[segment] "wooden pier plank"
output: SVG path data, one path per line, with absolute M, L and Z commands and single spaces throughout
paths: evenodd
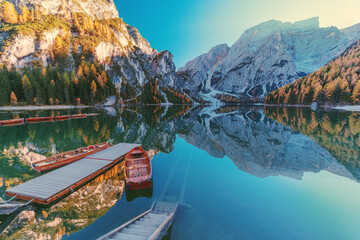
M 161 201 L 154 203 L 152 207 L 147 211 L 143 213 L 117 228 L 101 237 L 97 239 L 100 240 L 128 239 L 147 239 L 160 240 L 164 236 L 171 225 L 173 221 L 174 215 L 178 207 L 178 203 L 174 202 L 167 202 Z
M 78 161 L 48 173 L 12 188 L 6 191 L 9 195 L 25 196 L 25 197 L 38 199 L 42 201 L 46 201 L 52 197 L 59 194 L 64 191 L 68 191 L 68 189 L 92 175 L 111 165 L 117 160 L 124 157 L 132 148 L 142 146 L 139 144 L 120 143 L 104 150 L 96 153 Z
M 113 161 L 120 157 L 125 155 L 131 150 L 135 147 L 142 146 L 139 144 L 134 144 L 122 143 L 120 146 L 119 144 L 112 147 L 106 149 L 102 151 L 89 156 L 89 158 L 96 159 L 94 158 L 100 159 L 111 160 Z

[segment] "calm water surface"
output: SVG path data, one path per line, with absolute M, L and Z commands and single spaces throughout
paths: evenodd
M 321 111 L 313 112 L 309 109 L 245 107 L 201 108 L 176 107 L 168 108 L 149 108 L 100 111 L 89 109 L 84 112 L 98 112 L 102 115 L 81 119 L 51 123 L 44 123 L 0 128 L 0 195 L 5 198 L 5 189 L 37 176 L 24 160 L 80 147 L 110 139 L 114 142 L 142 143 L 145 149 L 155 154 L 152 161 L 154 188 L 147 191 L 131 192 L 123 190 L 124 180 L 120 164 L 69 196 L 49 208 L 31 207 L 16 215 L 1 219 L 2 239 L 33 239 L 44 237 L 51 239 L 95 239 L 150 208 L 153 201 L 162 196 L 169 200 L 181 199 L 183 203 L 179 209 L 168 237 L 172 239 L 360 239 L 360 183 L 360 114 L 331 111 Z M 0 119 L 12 118 L 14 113 L 0 113 Z M 20 117 L 32 116 L 37 112 L 18 112 Z M 37 114 L 46 116 L 57 112 L 43 111 Z M 59 114 L 69 113 L 62 110 Z

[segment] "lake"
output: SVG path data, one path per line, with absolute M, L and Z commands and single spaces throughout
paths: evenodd
M 6 200 L 5 189 L 40 175 L 33 171 L 27 161 L 111 139 L 113 143 L 125 142 L 143 144 L 143 148 L 152 153 L 153 188 L 142 191 L 131 192 L 124 189 L 124 179 L 121 163 L 57 203 L 47 208 L 32 206 L 17 214 L 1 219 L 1 239 L 95 239 L 117 227 L 150 208 L 154 200 L 162 196 L 172 199 L 182 199 L 167 239 L 360 239 L 359 225 L 360 221 L 360 113 L 319 110 L 315 112 L 307 108 L 288 108 L 249 106 L 199 107 L 180 106 L 176 107 L 161 107 L 157 106 L 128 109 L 109 109 L 104 110 L 86 109 L 80 111 L 101 113 L 97 116 L 60 122 L 29 124 L 0 128 L 0 196 Z M 13 117 L 44 116 L 79 112 L 73 111 L 6 112 L 0 113 L 0 119 L 8 119 Z

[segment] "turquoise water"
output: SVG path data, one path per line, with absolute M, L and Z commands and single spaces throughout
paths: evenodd
M 107 180 L 99 180 L 89 184 L 97 188 L 104 186 L 103 197 L 107 199 L 100 207 L 113 200 L 114 204 L 104 210 L 89 207 L 99 202 L 99 192 L 82 191 L 80 196 L 91 196 L 86 200 L 66 199 L 49 209 L 45 209 L 49 214 L 47 224 L 57 217 L 63 220 L 64 224 L 59 224 L 51 234 L 58 233 L 64 239 L 95 239 L 117 227 L 150 208 L 153 202 L 161 196 L 178 200 L 183 192 L 182 204 L 177 212 L 170 235 L 171 239 L 360 239 L 360 209 L 359 158 L 356 154 L 359 143 L 359 129 L 355 126 L 359 120 L 359 114 L 335 112 L 318 112 L 315 117 L 309 109 L 304 109 L 300 112 L 285 113 L 281 110 L 242 107 L 233 109 L 194 109 L 184 113 L 183 109 L 164 109 L 156 111 L 140 110 L 119 112 L 114 116 L 103 114 L 92 119 L 85 119 L 60 125 L 65 136 L 67 132 L 88 132 L 87 139 L 95 138 L 104 129 L 108 129 L 110 137 L 116 142 L 142 142 L 147 150 L 158 150 L 152 161 L 154 186 L 152 196 L 139 197 L 128 202 L 125 191 L 112 194 L 104 193 L 115 188 L 119 182 L 107 184 Z M 26 225 L 10 232 L 5 236 L 10 239 L 18 233 L 49 233 L 49 229 L 37 228 L 29 223 L 28 230 Z M 58 142 L 62 149 L 85 144 L 83 135 L 70 145 Z M 68 223 L 72 220 L 91 219 L 89 223 L 76 228 Z M 53 138 L 55 143 L 62 140 L 53 137 L 57 134 L 50 132 L 41 134 L 44 139 Z M 23 143 L 37 140 L 25 134 L 19 138 Z M 33 210 L 41 223 L 43 208 Z M 123 180 L 122 174 L 116 172 L 109 179 Z M 71 215 L 63 213 L 74 208 L 84 208 L 82 212 L 75 211 Z M 8 179 L 22 178 L 12 173 Z M 49 149 L 47 145 L 43 142 L 43 149 Z M 9 173 L 13 166 L 7 166 Z M 2 127 L 0 131 L 9 131 Z
M 154 198 L 160 195 L 164 186 L 164 182 L 169 176 L 168 172 L 177 162 L 190 161 L 190 167 L 185 196 L 185 203 L 191 206 L 181 206 L 176 216 L 171 235 L 172 239 L 360 239 L 360 234 L 358 230 L 360 209 L 358 205 L 360 198 L 360 185 L 353 181 L 324 171 L 317 174 L 311 173 L 305 174 L 302 181 L 281 177 L 258 178 L 247 173 L 239 171 L 230 159 L 226 157 L 220 159 L 211 157 L 207 153 L 188 144 L 182 138 L 177 138 L 174 147 L 174 151 L 169 154 L 160 154 L 153 159 L 154 176 Z M 90 226 L 69 236 L 70 239 L 90 239 L 102 235 L 151 207 L 153 199 L 141 198 L 129 203 L 125 198 L 120 198 L 116 206 Z M 182 184 L 183 178 L 175 176 L 176 181 L 172 182 L 171 188 L 177 188 Z M 183 176 L 183 172 L 177 171 L 174 173 Z

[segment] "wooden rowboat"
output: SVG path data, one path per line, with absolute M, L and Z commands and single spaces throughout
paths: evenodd
M 71 118 L 75 119 L 82 118 L 86 118 L 87 116 L 87 114 L 74 114 L 76 115 L 72 115 Z
M 132 149 L 126 156 L 125 159 L 125 176 L 126 184 L 129 190 L 145 189 L 152 186 L 152 175 L 151 162 L 147 152 L 140 147 Z
M 24 124 L 25 122 L 24 118 L 18 118 L 20 119 L 16 119 L 4 120 L 0 121 L 0 125 L 7 126 L 15 125 Z
M 56 121 L 69 120 L 71 116 L 69 115 L 63 115 L 61 116 L 55 116 L 54 118 Z
M 109 142 L 104 142 L 106 143 L 100 143 L 95 145 L 91 145 L 87 147 L 78 148 L 78 149 L 58 154 L 44 160 L 39 161 L 33 164 L 33 167 L 36 171 L 41 172 L 47 171 L 56 168 L 75 162 L 90 155 L 105 149 L 109 147 Z
M 45 122 L 54 121 L 54 117 L 52 116 L 48 117 L 34 117 L 26 118 L 26 123 L 32 123 L 41 122 Z

